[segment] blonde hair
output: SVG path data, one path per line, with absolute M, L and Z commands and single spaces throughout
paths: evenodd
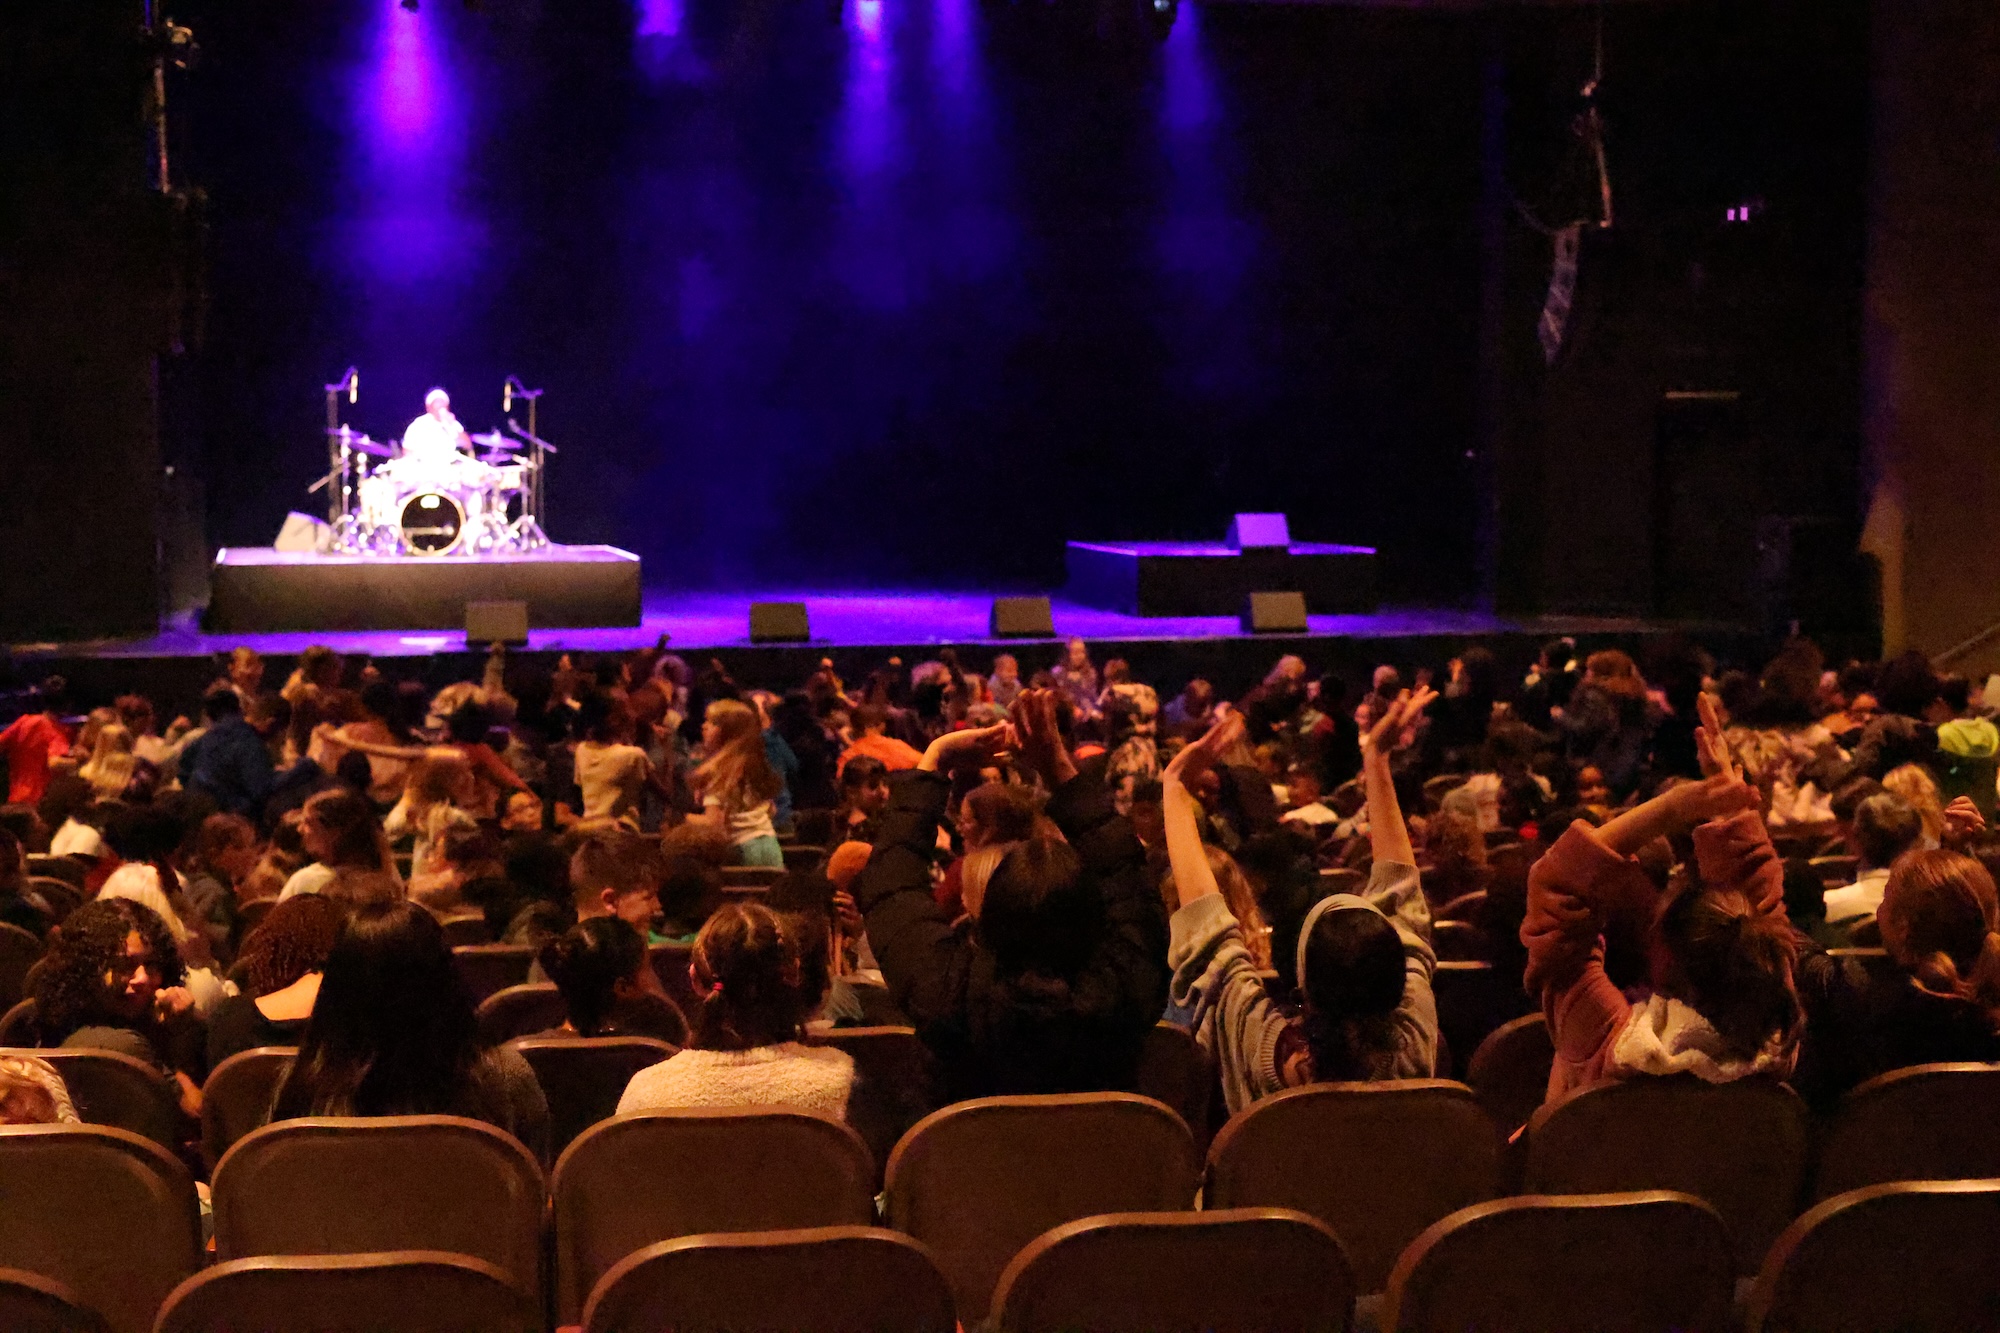
M 101 799 L 121 797 L 130 784 L 137 762 L 133 752 L 135 741 L 133 733 L 119 722 L 107 722 L 98 730 L 90 757 L 78 771 L 78 776 L 90 783 L 96 795 Z
M 709 703 L 704 720 L 716 726 L 722 737 L 714 752 L 693 772 L 693 786 L 704 798 L 714 796 L 726 807 L 749 808 L 774 799 L 782 788 L 782 781 L 770 765 L 758 716 L 752 708 L 736 700 L 719 699 Z
M 0 1057 L 0 1125 L 45 1124 L 74 1124 L 80 1122 L 64 1080 L 54 1068 L 40 1058 L 22 1055 Z
M 1212 844 L 1204 844 L 1204 851 L 1225 902 L 1239 925 L 1245 948 L 1257 970 L 1271 969 L 1271 931 L 1259 907 L 1254 886 L 1239 864 L 1223 849 Z M 1178 909 L 1179 901 L 1178 887 L 1172 872 L 1168 869 L 1160 880 L 1160 891 L 1169 913 Z
M 1881 780 L 1884 789 L 1900 797 L 1916 811 L 1921 821 L 1924 837 L 1932 843 L 1941 842 L 1945 829 L 1945 820 L 1941 792 L 1933 777 L 1921 766 L 1910 762 L 1892 770 Z

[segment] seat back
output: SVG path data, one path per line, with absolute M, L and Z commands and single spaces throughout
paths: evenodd
M 556 1306 L 561 1323 L 575 1323 L 594 1284 L 621 1258 L 655 1242 L 703 1233 L 869 1224 L 873 1219 L 873 1165 L 858 1135 L 843 1123 L 807 1112 L 732 1108 L 657 1111 L 614 1118 L 582 1132 L 558 1160 L 552 1186 L 556 1235 Z
M 904 1133 L 935 1108 L 938 1094 L 935 1060 L 912 1028 L 897 1026 L 822 1029 L 808 1034 L 808 1043 L 841 1049 L 854 1061 L 856 1074 L 846 1118 L 868 1147 L 876 1168 L 875 1185 L 879 1190 L 888 1157 Z
M 1380 1291 L 1402 1249 L 1427 1227 L 1456 1210 L 1493 1197 L 1499 1188 L 1499 1148 L 1495 1129 L 1466 1086 L 1445 1080 L 1399 1080 L 1387 1082 L 1322 1084 L 1290 1090 L 1262 1100 L 1233 1118 L 1218 1135 L 1209 1153 L 1205 1206 L 1217 1208 L 1287 1208 L 1319 1218 L 1342 1239 L 1362 1293 Z
M 1615 1329 L 1627 1333 L 1722 1333 L 1730 1327 L 1734 1282 L 1728 1234 L 1720 1216 L 1699 1198 L 1667 1191 L 1565 1197 L 1521 1196 L 1484 1203 L 1455 1213 L 1424 1232 L 1402 1255 L 1391 1274 L 1380 1325 L 1393 1333 L 1539 1333 L 1553 1329 Z
M 622 1333 L 637 1329 L 674 1329 L 678 1333 L 718 1333 L 746 1329 L 784 1329 L 791 1333 L 952 1333 L 956 1324 L 949 1287 L 924 1247 L 907 1236 L 866 1225 L 688 1236 L 656 1243 L 627 1256 L 608 1270 L 592 1292 L 581 1316 L 585 1333 Z
M 494 942 L 491 928 L 484 914 L 480 912 L 450 914 L 440 918 L 440 924 L 447 946 L 451 947 L 489 944 Z
M 1199 1177 L 1197 1159 L 1188 1127 L 1167 1106 L 1126 1092 L 985 1098 L 949 1106 L 919 1121 L 895 1148 L 886 1171 L 887 1222 L 929 1245 L 952 1286 L 956 1309 L 968 1326 L 986 1317 L 995 1284 L 1009 1260 L 1036 1236 L 1066 1222 L 1103 1213 L 1189 1209 Z
M 479 1001 L 476 1012 L 481 1041 L 496 1045 L 561 1027 L 567 1020 L 566 1005 L 554 983 L 542 982 L 509 986 Z
M 1634 1078 L 1587 1091 L 1539 1112 L 1531 1119 L 1523 1191 L 1544 1194 L 1594 1194 L 1639 1190 L 1678 1190 L 1710 1202 L 1724 1219 L 1733 1238 L 1739 1273 L 1755 1273 L 1770 1245 L 1792 1217 L 1803 1187 L 1808 1148 L 1806 1108 L 1787 1086 L 1760 1078 L 1713 1085 L 1678 1076 Z
M 1523 1126 L 1545 1100 L 1554 1059 L 1554 1049 L 1546 1021 L 1539 1012 L 1508 1021 L 1490 1034 L 1471 1055 L 1465 1080 L 1503 1138 Z
M 526 983 L 534 955 L 533 947 L 526 945 L 490 944 L 456 946 L 452 951 L 454 965 L 474 1004 L 506 988 Z
M 237 923 L 237 936 L 239 940 L 246 939 L 263 921 L 278 902 L 277 897 L 266 897 L 238 904 L 236 909 Z
M 615 1115 L 619 1100 L 634 1074 L 675 1054 L 675 1046 L 647 1037 L 565 1038 L 522 1038 L 511 1043 L 533 1069 L 548 1104 L 550 1120 L 550 1152 L 557 1156 L 584 1130 Z
M 1531 1011 L 1534 1007 L 1522 989 L 1520 975 L 1500 972 L 1490 961 L 1439 961 L 1432 974 L 1432 987 L 1438 1013 L 1440 1034 L 1449 1050 L 1462 1055 L 1475 1051 L 1484 1038 L 1506 1021 Z
M 1929 1064 L 1894 1070 L 1867 1081 L 1846 1094 L 1824 1135 L 1815 1185 L 1815 1198 L 1824 1199 L 1865 1187 L 1896 1181 L 2000 1178 L 2000 1064 Z
M 686 1015 L 697 1015 L 700 1011 L 699 997 L 695 993 L 689 970 L 693 946 L 680 944 L 655 944 L 648 947 L 649 959 L 669 999 Z
M 1491 957 L 1492 947 L 1485 932 L 1478 926 L 1467 920 L 1444 919 L 1433 922 L 1433 941 L 1436 957 L 1444 961 L 1482 961 Z
M 30 932 L 10 923 L 0 922 L 0 1012 L 10 1009 L 23 998 L 25 981 L 29 970 L 41 957 L 43 950 L 41 942 Z
M 0 1268 L 0 1327 L 12 1333 L 107 1333 L 107 1325 L 99 1314 L 82 1303 L 68 1287 L 56 1281 L 18 1269 Z
M 1147 1033 L 1137 1069 L 1134 1090 L 1166 1105 L 1178 1114 L 1194 1135 L 1198 1153 L 1205 1150 L 1212 1098 L 1218 1085 L 1215 1066 L 1186 1028 L 1162 1021 Z
M 340 1329 L 393 1329 L 405 1333 L 539 1333 L 543 1325 L 539 1305 L 501 1267 L 477 1259 L 441 1251 L 400 1251 L 347 1255 L 263 1257 L 226 1261 L 191 1277 L 172 1293 L 161 1311 L 155 1333 L 205 1333 L 240 1330 L 262 1333 L 324 1333 L 335 1311 Z
M 61 878 L 30 875 L 27 884 L 29 890 L 41 896 L 53 913 L 57 925 L 84 902 L 84 894 L 81 886 L 72 884 Z
M 33 1055 L 47 1061 L 62 1076 L 80 1118 L 88 1123 L 113 1126 L 135 1132 L 173 1151 L 181 1141 L 182 1116 L 177 1086 L 144 1062 L 122 1053 L 78 1047 L 14 1052 Z
M 2000 1322 L 2000 1179 L 1887 1183 L 1849 1192 L 1821 1202 L 1791 1224 L 1774 1244 L 1750 1292 L 1748 1327 L 1752 1330 L 1990 1329 Z
M 212 1068 L 204 1084 L 202 1104 L 202 1147 L 211 1170 L 228 1148 L 245 1135 L 267 1123 L 276 1092 L 297 1053 L 297 1047 L 261 1047 L 238 1052 Z
M 68 884 L 80 892 L 87 881 L 88 870 L 83 860 L 67 855 L 60 856 L 35 854 L 25 857 L 27 873 L 30 879 L 53 878 Z
M 1826 886 L 1832 887 L 1852 883 L 1858 872 L 1858 857 L 1848 854 L 1813 856 L 1809 862 L 1810 867 Z
M 1354 1277 L 1341 1243 L 1325 1224 L 1300 1212 L 1274 1209 L 1229 1209 L 1188 1213 L 1156 1212 L 1101 1215 L 1062 1225 L 1034 1240 L 1010 1261 L 999 1280 L 994 1299 L 996 1327 L 1004 1333 L 1055 1333 L 1088 1328 L 1095 1333 L 1153 1333 L 1157 1330 L 1205 1330 L 1211 1333 L 1345 1333 L 1356 1293 Z
M 25 1270 L 63 1285 L 75 1301 L 101 1315 L 114 1333 L 147 1333 L 160 1303 L 200 1262 L 199 1214 L 192 1178 L 181 1161 L 149 1139 L 114 1127 L 0 1126 L 0 1266 Z
M 540 1242 L 545 1196 L 542 1172 L 530 1152 L 510 1135 L 480 1121 L 448 1116 L 400 1116 L 369 1118 L 307 1118 L 277 1122 L 248 1133 L 224 1154 L 214 1172 L 212 1189 L 216 1254 L 219 1261 L 273 1255 L 319 1255 L 415 1249 L 450 1251 L 498 1264 L 526 1291 L 540 1290 Z
M 36 1001 L 31 997 L 23 999 L 0 1015 L 0 1048 L 16 1048 L 27 1049 L 39 1047 L 39 1030 Z

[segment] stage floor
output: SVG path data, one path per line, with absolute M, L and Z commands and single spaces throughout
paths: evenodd
M 994 593 L 927 591 L 831 591 L 681 592 L 651 588 L 645 592 L 639 627 L 534 630 L 530 634 L 529 652 L 612 653 L 651 644 L 664 633 L 675 652 L 748 648 L 748 608 L 752 601 L 804 601 L 809 608 L 813 647 L 846 648 L 1002 643 L 989 635 L 989 612 Z M 345 653 L 392 657 L 465 651 L 464 633 L 440 630 L 209 634 L 188 621 L 144 637 L 83 643 L 16 645 L 15 650 L 65 657 L 201 657 L 246 644 L 268 655 L 288 656 L 320 642 Z M 1493 635 L 1547 637 L 1559 635 L 1627 636 L 1661 632 L 1659 623 L 1629 618 L 1509 617 L 1468 610 L 1428 608 L 1386 608 L 1371 614 L 1311 616 L 1310 639 L 1446 638 Z M 1056 597 L 1051 603 L 1057 638 L 1079 636 L 1096 643 L 1250 639 L 1235 617 L 1142 617 L 1086 607 Z M 1688 628 L 1726 633 L 1722 626 Z M 1261 636 L 1274 642 L 1301 636 Z M 760 645 L 798 649 L 808 645 Z

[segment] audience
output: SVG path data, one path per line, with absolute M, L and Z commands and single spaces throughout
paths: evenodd
M 693 784 L 702 804 L 700 819 L 726 836 L 733 847 L 736 864 L 780 868 L 784 865 L 774 825 L 775 803 L 783 791 L 783 781 L 771 764 L 757 712 L 737 700 L 720 699 L 709 704 L 701 732 L 706 759 L 693 772 Z
M 588 918 L 542 946 L 537 956 L 543 973 L 556 985 L 564 1001 L 567 1017 L 561 1028 L 546 1035 L 593 1037 L 606 1036 L 650 1036 L 678 1044 L 687 1040 L 687 1021 L 670 1001 L 648 957 L 645 939 L 633 926 L 614 916 Z
M 347 912 L 341 903 L 321 894 L 308 894 L 277 904 L 245 938 L 234 972 L 242 989 L 221 1001 L 208 1018 L 207 1058 L 210 1069 L 235 1053 L 259 1047 L 298 1045 L 317 999 L 326 961 L 345 924 Z

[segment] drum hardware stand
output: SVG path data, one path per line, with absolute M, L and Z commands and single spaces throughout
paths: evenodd
M 545 390 L 528 388 L 510 374 L 503 384 L 503 415 L 511 413 L 513 400 L 519 397 L 527 402 L 529 422 L 525 430 L 509 415 L 507 419 L 508 427 L 533 447 L 529 468 L 528 487 L 521 516 L 509 530 L 520 549 L 538 549 L 552 544 L 543 526 L 545 500 L 544 483 L 546 456 L 560 451 L 538 437 L 537 416 L 538 401 Z
M 329 457 L 329 470 L 309 491 L 328 487 L 328 523 L 331 530 L 330 549 L 352 553 L 363 553 L 365 546 L 355 510 L 354 451 L 349 447 L 352 434 L 340 421 L 340 399 L 343 393 L 351 406 L 358 399 L 358 368 L 350 364 L 338 382 L 323 386 L 326 397 L 326 435 Z

